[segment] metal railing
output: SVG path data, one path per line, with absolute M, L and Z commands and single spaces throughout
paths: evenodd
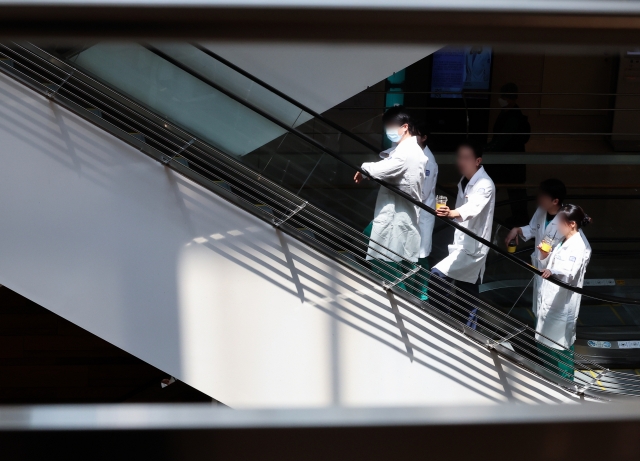
M 394 91 L 394 94 L 413 95 L 448 96 L 447 101 L 455 100 L 449 96 L 455 96 L 462 101 L 462 105 L 458 107 L 416 106 L 404 106 L 409 110 L 446 111 L 465 111 L 465 132 L 432 132 L 431 135 L 450 136 L 467 136 L 512 135 L 543 136 L 573 136 L 577 137 L 586 136 L 640 136 L 640 132 L 623 133 L 601 132 L 541 132 L 513 133 L 487 132 L 470 132 L 470 113 L 477 111 L 503 111 L 503 107 L 473 107 L 469 105 L 468 99 L 488 98 L 492 96 L 500 96 L 502 92 L 482 91 Z M 605 114 L 619 112 L 639 112 L 640 108 L 596 107 L 592 108 L 558 107 L 517 107 L 522 111 L 532 110 L 537 111 L 564 111 L 587 112 L 601 112 Z M 618 96 L 633 97 L 640 97 L 640 93 L 590 93 L 568 92 L 518 92 L 518 95 L 547 96 L 570 96 L 610 98 Z M 380 110 L 380 106 L 360 106 L 352 107 L 340 105 L 334 109 L 340 111 L 363 111 Z M 388 91 L 377 91 L 368 90 L 362 93 L 368 95 L 379 94 L 388 94 Z M 437 101 L 442 98 L 433 98 Z
M 254 171 L 215 148 L 74 67 L 30 44 L 0 44 L 0 70 L 136 147 L 151 157 L 222 196 L 365 276 L 382 284 L 384 289 L 412 303 L 431 315 L 460 330 L 477 342 L 576 394 L 606 399 L 617 396 L 640 396 L 640 377 L 630 377 L 605 369 L 583 356 L 575 355 L 561 345 L 539 334 L 533 329 L 480 299 L 461 291 L 429 271 L 406 260 L 386 247 Z M 538 271 L 456 224 L 446 220 L 447 224 L 452 226 L 502 254 L 535 276 Z M 371 178 L 433 215 L 433 210 L 393 187 Z M 552 280 L 556 285 L 600 299 L 599 295 Z M 614 302 L 640 303 L 634 300 L 606 297 Z M 551 344 L 553 351 L 540 347 L 540 341 Z M 390 262 L 395 261 L 401 269 L 400 273 Z M 322 146 L 323 151 L 336 155 Z
M 285 130 L 317 148 L 324 153 L 338 160 L 355 171 L 360 171 L 364 176 L 399 195 L 429 213 L 435 215 L 435 211 L 394 186 L 376 178 L 370 177 L 368 173 L 339 154 L 327 148 L 316 140 L 279 120 L 217 84 L 210 79 L 150 44 L 145 46 L 151 51 L 192 76 L 211 86 L 237 102 L 263 116 Z M 355 140 L 377 155 L 380 149 L 361 138 L 306 107 L 292 98 L 286 96 L 286 101 L 309 113 L 331 127 Z M 532 273 L 541 274 L 535 269 L 518 259 L 513 257 L 503 249 L 480 237 L 454 222 L 448 219 L 438 218 L 443 222 L 472 237 Z M 597 293 L 589 293 L 576 287 L 572 287 L 556 280 L 551 281 L 563 287 L 590 297 L 599 297 Z M 245 71 L 240 74 L 271 91 L 275 90 L 279 96 L 283 94 Z M 640 305 L 640 300 L 610 297 L 604 301 L 621 303 L 622 302 Z M 213 58 L 221 60 L 222 64 L 226 65 L 231 64 L 211 51 L 204 53 Z M 232 65 L 231 70 L 240 71 L 239 67 Z M 199 50 L 205 52 L 206 48 L 198 47 Z

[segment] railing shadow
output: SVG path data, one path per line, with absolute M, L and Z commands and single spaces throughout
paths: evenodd
M 380 285 L 357 274 L 328 257 L 247 214 L 246 228 L 239 229 L 236 223 L 212 222 L 207 234 L 195 239 L 188 245 L 199 245 L 224 258 L 226 264 L 238 266 L 303 303 L 303 308 L 314 308 L 324 313 L 339 325 L 339 330 L 347 327 L 407 357 L 413 366 L 423 367 L 489 401 L 496 402 L 516 401 L 541 403 L 546 402 L 577 401 L 577 399 L 556 389 L 545 381 L 498 357 L 464 337 L 458 332 L 427 315 L 422 309 L 398 298 L 389 297 Z M 196 214 L 206 201 L 197 196 L 207 193 L 192 185 L 184 184 L 185 189 L 180 189 L 190 197 L 183 202 Z M 341 360 L 335 353 L 345 354 L 344 345 L 336 344 L 332 360 Z M 232 213 L 234 206 L 221 200 L 219 205 Z M 425 393 L 439 391 L 426 388 Z

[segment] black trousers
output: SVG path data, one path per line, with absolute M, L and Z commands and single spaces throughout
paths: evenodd
M 444 304 L 444 308 L 440 303 L 432 302 L 433 305 L 444 310 L 455 319 L 466 324 L 470 328 L 475 330 L 477 327 L 477 310 L 475 298 L 479 296 L 480 277 L 476 283 L 463 282 L 455 280 L 447 276 L 436 268 L 432 268 L 432 274 L 451 283 L 457 288 L 456 293 L 461 299 L 455 297 L 451 297 L 452 287 L 433 277 L 429 286 L 429 299 L 438 301 Z M 460 306 L 453 305 L 452 302 Z

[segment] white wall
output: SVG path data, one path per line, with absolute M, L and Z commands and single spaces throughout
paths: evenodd
M 0 74 L 0 144 L 3 148 L 0 180 L 0 283 L 232 407 L 292 407 L 493 403 L 514 400 L 526 402 L 570 401 L 567 396 L 480 348 L 409 306 L 392 304 L 381 289 L 180 176 L 142 154 Z
M 209 42 L 202 45 L 314 110 L 321 113 L 329 109 L 419 60 L 438 50 L 443 45 L 423 45 L 407 44 L 399 45 L 375 44 L 311 43 L 252 42 L 248 43 L 236 42 Z

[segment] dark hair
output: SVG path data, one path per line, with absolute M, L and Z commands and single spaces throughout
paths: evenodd
M 415 124 L 413 118 L 409 114 L 404 107 L 405 106 L 397 105 L 392 107 L 385 112 L 382 117 L 382 121 L 383 125 L 394 124 L 401 126 L 407 124 L 410 135 L 415 136 L 417 133 Z
M 507 99 L 512 99 L 514 100 L 518 98 L 518 88 L 516 84 L 514 83 L 507 83 L 503 85 L 502 85 L 500 89 L 501 96 L 503 96 Z
M 481 158 L 482 158 L 483 154 L 482 148 L 479 146 L 475 144 L 464 142 L 466 143 L 463 143 L 459 144 L 458 149 L 465 148 L 472 150 L 476 159 Z
M 592 218 L 585 214 L 584 210 L 579 206 L 574 205 L 570 204 L 566 204 L 568 205 L 563 205 L 558 214 L 564 218 L 567 222 L 571 221 L 575 222 L 578 229 L 588 226 L 592 222 Z
M 416 135 L 425 136 L 429 137 L 431 133 L 430 132 L 430 128 L 428 122 L 425 120 L 420 120 L 415 123 L 416 133 Z
M 549 196 L 552 200 L 557 199 L 559 204 L 562 205 L 565 198 L 567 194 L 566 186 L 563 182 L 559 180 L 554 178 L 550 178 L 545 180 L 540 183 L 539 189 L 542 194 Z

